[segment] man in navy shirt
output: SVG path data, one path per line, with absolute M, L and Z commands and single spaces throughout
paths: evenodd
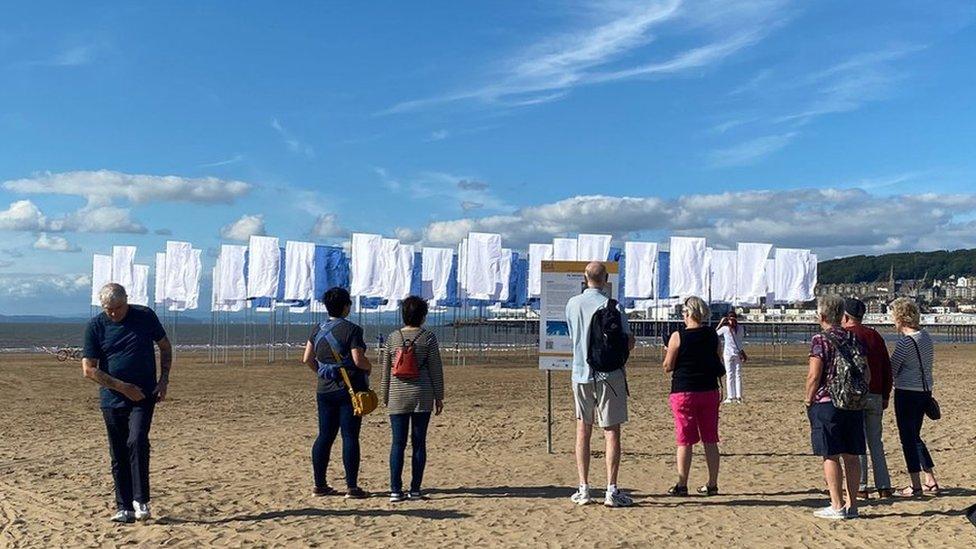
M 108 435 L 117 509 L 112 521 L 125 523 L 149 519 L 149 434 L 155 403 L 165 399 L 172 362 L 172 347 L 156 314 L 147 307 L 128 305 L 126 291 L 120 284 L 108 283 L 99 292 L 103 312 L 90 320 L 86 330 L 82 366 L 84 376 L 100 384 L 100 404 Z M 154 342 L 160 349 L 160 374 L 157 382 Z

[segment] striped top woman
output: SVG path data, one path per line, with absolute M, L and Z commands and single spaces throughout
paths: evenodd
M 423 498 L 421 487 L 426 460 L 426 434 L 432 412 L 439 416 L 443 409 L 444 384 L 442 364 L 437 339 L 433 333 L 422 328 L 428 312 L 428 303 L 419 297 L 411 296 L 403 301 L 401 309 L 404 327 L 391 333 L 387 339 L 381 370 L 382 399 L 388 410 L 391 424 L 392 440 L 390 455 L 391 489 L 390 502 Z M 419 374 L 416 378 L 393 376 L 394 362 L 398 351 L 405 343 L 412 346 Z M 409 492 L 404 494 L 401 480 L 408 434 L 412 444 L 412 478 Z

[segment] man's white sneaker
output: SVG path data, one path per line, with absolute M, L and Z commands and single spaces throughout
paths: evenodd
M 134 517 L 132 511 L 123 510 L 119 510 L 111 517 L 110 521 L 117 523 L 121 523 L 126 524 L 134 522 Z
M 590 503 L 593 501 L 591 497 L 588 489 L 583 489 L 581 486 L 571 497 L 571 501 L 578 505 L 585 505 Z
M 834 509 L 834 507 L 828 506 L 818 510 L 813 513 L 816 517 L 825 519 L 836 520 L 842 520 L 847 518 L 847 514 L 845 508 Z
M 614 491 L 615 492 L 606 491 L 604 505 L 608 507 L 627 507 L 633 505 L 633 501 L 631 497 L 624 493 L 618 490 Z
M 150 508 L 148 503 L 142 503 L 135 501 L 133 503 L 134 512 L 134 516 L 135 520 L 142 521 L 148 520 L 151 516 Z

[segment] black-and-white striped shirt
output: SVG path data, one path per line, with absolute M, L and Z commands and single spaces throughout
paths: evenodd
M 444 386 L 443 369 L 437 340 L 434 334 L 428 330 L 418 334 L 418 328 L 404 328 L 390 334 L 387 340 L 382 365 L 382 397 L 387 406 L 389 414 L 397 414 L 434 411 L 434 400 L 444 400 Z M 414 351 L 420 373 L 419 379 L 403 379 L 390 375 L 397 350 L 403 343 L 404 338 L 411 340 L 416 338 Z
M 897 389 L 920 391 L 924 391 L 926 386 L 930 391 L 933 385 L 933 372 L 934 354 L 933 343 L 928 333 L 924 330 L 920 330 L 909 335 L 903 335 L 899 340 L 891 357 L 891 361 L 893 377 L 893 386 Z M 918 364 L 920 355 L 923 363 Z M 925 375 L 923 385 L 923 370 Z

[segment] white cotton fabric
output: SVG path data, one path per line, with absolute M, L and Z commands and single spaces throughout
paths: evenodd
M 247 288 L 244 269 L 247 247 L 242 245 L 222 245 L 218 261 L 219 268 L 217 273 L 219 280 L 217 295 L 217 301 L 224 303 L 232 303 L 241 302 L 247 299 Z
M 625 268 L 624 295 L 629 298 L 648 298 L 656 295 L 656 286 L 655 282 L 657 270 L 658 247 L 657 243 L 647 242 L 625 242 L 625 254 L 624 258 Z
M 805 249 L 777 248 L 775 253 L 774 282 L 773 290 L 776 300 L 783 302 L 789 302 L 806 301 L 812 298 L 812 288 L 807 288 L 808 277 L 807 273 L 810 251 Z
M 818 258 L 816 254 L 810 253 L 807 258 L 806 274 L 805 279 L 805 288 L 807 291 L 806 298 L 802 301 L 807 301 L 815 299 L 815 291 L 817 283 L 818 271 Z
M 707 283 L 708 273 L 705 254 L 706 250 L 705 239 L 694 237 L 670 237 L 670 296 L 685 297 L 694 296 L 707 297 Z
M 198 308 L 200 292 L 200 284 L 202 272 L 202 250 L 198 249 L 191 249 L 191 256 L 190 265 L 186 272 L 186 279 L 185 286 L 187 289 L 187 294 L 183 310 L 194 310 Z
M 400 244 L 398 240 L 383 238 L 381 240 L 380 251 L 375 264 L 378 276 L 378 283 L 376 286 L 376 293 L 367 296 L 370 297 L 377 297 L 385 299 L 395 299 L 394 292 L 397 276 L 397 267 L 399 260 L 399 250 Z
M 499 270 L 502 256 L 501 235 L 492 233 L 469 233 L 467 245 L 466 274 L 466 288 L 468 295 L 477 299 L 487 299 L 496 292 L 496 285 L 499 281 L 500 274 Z
M 136 247 L 132 246 L 113 246 L 112 259 L 112 281 L 123 286 L 129 295 L 132 290 L 134 280 L 133 267 L 136 251 Z
M 91 305 L 97 307 L 101 307 L 99 295 L 101 288 L 106 284 L 112 282 L 112 277 L 113 257 L 109 255 L 94 254 L 93 257 L 92 282 Z
M 771 306 L 775 301 L 775 295 L 774 291 L 775 283 L 775 259 L 771 258 L 766 260 L 765 265 L 764 273 L 766 304 Z
M 442 248 L 424 247 L 422 251 L 422 262 L 421 267 L 422 277 L 422 298 L 437 301 L 447 299 L 448 293 L 447 287 L 451 271 L 454 251 L 449 248 Z
M 132 268 L 132 281 L 131 290 L 127 290 L 129 303 L 144 306 L 149 306 L 148 283 L 150 269 L 148 265 L 133 264 Z
M 578 246 L 577 239 L 573 238 L 553 238 L 553 259 L 557 261 L 576 261 L 578 256 Z
M 711 250 L 709 265 L 710 271 L 710 298 L 711 302 L 733 303 L 736 298 L 736 280 L 737 252 L 728 250 Z
M 190 268 L 192 246 L 189 242 L 167 241 L 166 246 L 166 274 L 165 295 L 168 301 L 175 302 L 185 302 L 188 290 L 185 286 L 186 276 L 186 270 Z
M 607 261 L 609 256 L 610 248 L 612 237 L 608 235 L 580 234 L 577 239 L 577 261 Z
M 389 292 L 386 297 L 390 303 L 397 304 L 397 302 L 409 297 L 415 253 L 414 246 L 401 244 L 397 241 L 396 256 L 393 270 L 394 274 Z
M 458 296 L 459 299 L 467 299 L 467 255 L 468 239 L 464 237 L 458 245 L 458 270 L 457 274 Z
M 541 296 L 541 267 L 542 261 L 549 261 L 554 259 L 553 244 L 529 244 L 529 251 L 528 297 L 537 297 Z
M 166 277 L 166 252 L 157 252 L 155 255 L 155 268 L 154 291 L 154 304 L 159 305 L 165 303 L 166 299 L 165 289 Z
M 285 251 L 285 277 L 284 300 L 311 300 L 313 292 L 313 266 L 315 250 L 315 244 L 310 242 L 287 241 Z
M 280 254 L 279 241 L 277 237 L 257 236 L 250 236 L 248 248 L 248 269 L 247 298 L 257 298 L 264 297 L 273 298 L 277 296 L 279 282 Z
M 380 295 L 382 283 L 380 275 L 381 271 L 377 268 L 381 249 L 382 237 L 376 234 L 354 233 L 351 240 L 351 271 L 350 292 L 352 296 L 375 296 Z
M 511 249 L 502 249 L 502 253 L 500 261 L 498 265 L 498 274 L 496 282 L 496 289 L 491 296 L 490 299 L 494 301 L 508 301 L 510 292 L 510 279 L 513 253 Z
M 759 303 L 760 298 L 766 295 L 766 262 L 772 248 L 772 244 L 758 243 L 738 243 L 736 253 L 736 299 L 737 303 L 750 304 Z

